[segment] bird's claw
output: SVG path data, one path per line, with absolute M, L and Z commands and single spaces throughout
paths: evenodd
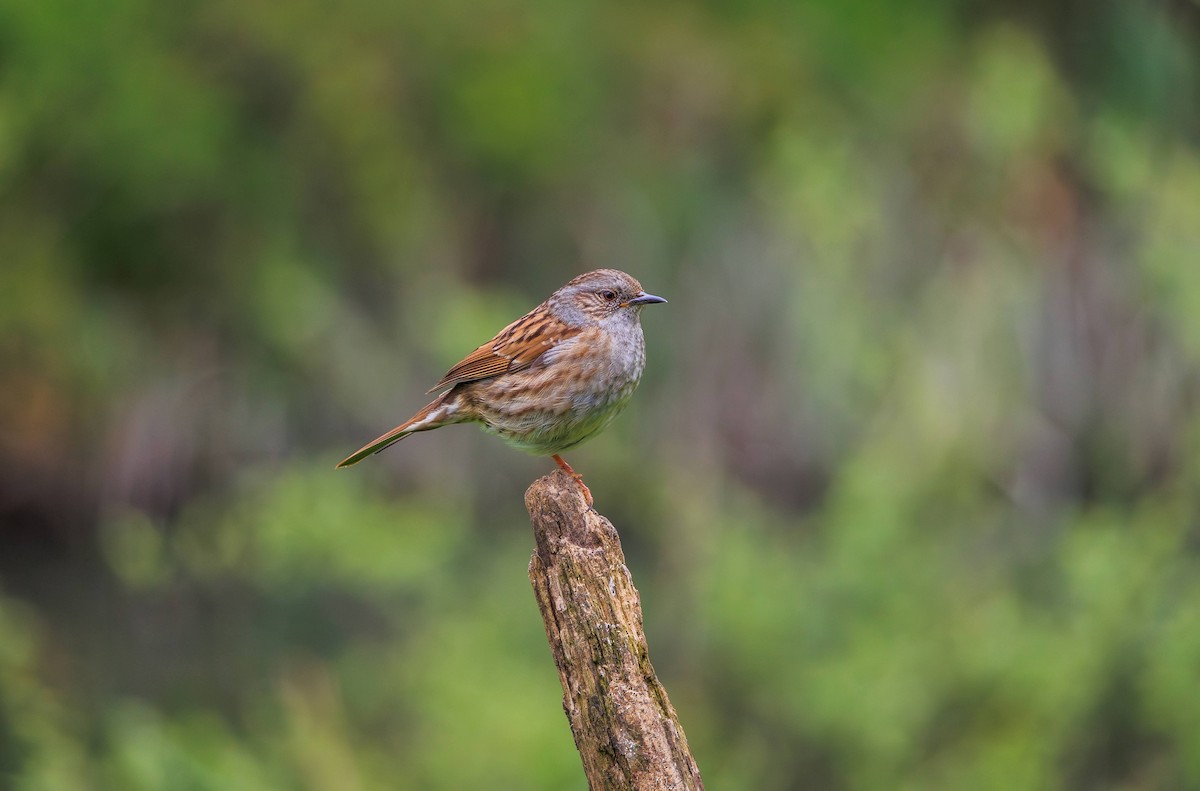
M 579 486 L 584 497 L 586 505 L 591 509 L 593 506 L 593 498 L 589 488 L 584 484 L 582 475 L 574 470 L 566 461 L 556 454 L 551 457 L 561 469 L 569 475 Z

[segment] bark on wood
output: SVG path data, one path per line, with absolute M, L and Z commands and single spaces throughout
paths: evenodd
M 617 533 L 610 521 L 586 506 L 576 482 L 561 470 L 536 481 L 525 493 L 536 542 L 529 573 L 564 691 L 563 703 L 591 790 L 703 789 L 702 781 L 675 712 L 650 663 L 642 622 L 640 599 L 626 565 Z

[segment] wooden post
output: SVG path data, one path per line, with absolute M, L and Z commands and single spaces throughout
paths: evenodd
M 624 558 L 617 532 L 609 520 L 587 506 L 575 480 L 560 470 L 533 483 L 524 496 L 537 543 L 528 569 L 564 693 L 563 703 L 591 791 L 703 789 L 702 781 L 676 714 L 650 663 L 643 627 L 640 600 Z

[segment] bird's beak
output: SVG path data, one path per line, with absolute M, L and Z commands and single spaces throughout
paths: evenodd
M 624 303 L 621 307 L 638 306 L 642 306 L 650 304 L 663 303 L 668 301 L 664 298 L 649 294 L 645 292 L 640 292 L 637 296 Z

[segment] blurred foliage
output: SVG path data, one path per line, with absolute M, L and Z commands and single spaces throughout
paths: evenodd
M 548 467 L 465 427 L 416 437 L 348 473 L 333 462 L 421 406 L 421 392 L 464 353 L 583 269 L 626 268 L 671 304 L 645 313 L 650 368 L 632 407 L 605 436 L 571 457 L 620 531 L 644 603 L 652 652 L 712 789 L 1200 789 L 1200 553 L 1200 7 L 1189 0 L 1044 4 L 951 0 L 795 4 L 578 2 L 315 3 L 6 0 L 0 11 L 0 787 L 16 789 L 576 789 L 585 786 L 525 572 L 531 542 L 520 493 Z

